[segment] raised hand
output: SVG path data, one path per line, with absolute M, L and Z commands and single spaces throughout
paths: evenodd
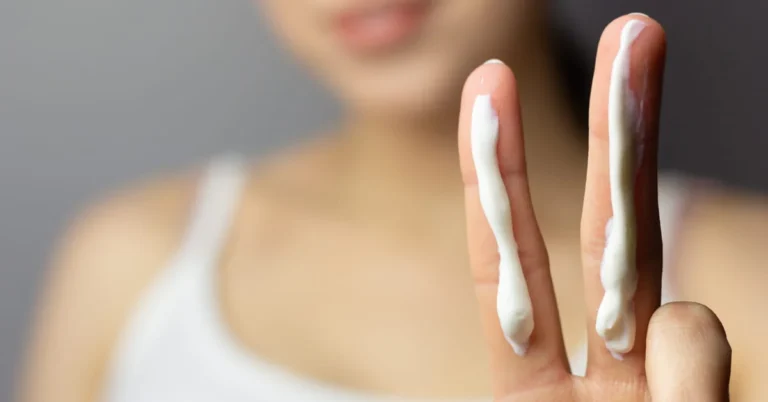
M 463 93 L 459 131 L 459 146 L 465 193 L 469 255 L 487 343 L 490 350 L 495 399 L 499 401 L 727 401 L 731 351 L 719 320 L 707 307 L 692 303 L 674 303 L 660 307 L 662 252 L 658 210 L 657 173 L 658 124 L 666 44 L 662 26 L 646 16 L 635 14 L 618 18 L 606 28 L 599 44 L 590 108 L 589 159 L 581 228 L 582 262 L 586 298 L 588 333 L 588 361 L 586 377 L 571 376 L 564 346 L 545 245 L 533 211 L 526 170 L 520 107 L 513 71 L 501 63 L 486 63 L 469 76 Z

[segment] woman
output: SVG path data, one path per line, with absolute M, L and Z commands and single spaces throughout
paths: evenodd
M 259 3 L 290 47 L 343 101 L 347 111 L 340 127 L 319 140 L 246 168 L 237 158 L 220 158 L 199 172 L 161 178 L 120 192 L 88 209 L 64 237 L 37 324 L 22 400 L 37 401 L 379 400 L 391 396 L 408 399 L 589 400 L 726 400 L 731 352 L 717 316 L 700 304 L 674 303 L 660 308 L 661 241 L 656 208 L 656 139 L 665 36 L 657 23 L 642 15 L 624 16 L 608 26 L 601 40 L 591 98 L 588 160 L 578 108 L 570 101 L 550 40 L 547 3 L 539 0 L 496 1 L 492 0 L 292 1 L 266 0 Z M 696 300 L 712 307 L 725 324 L 734 352 L 732 392 L 736 400 L 759 400 L 768 394 L 759 377 L 768 373 L 765 336 L 768 322 L 758 314 L 766 253 L 758 243 L 768 235 L 768 210 L 762 200 L 712 190 L 702 193 L 689 181 L 662 180 L 660 184 L 665 241 L 670 298 Z M 606 137 L 607 87 L 621 29 L 632 18 L 646 25 L 632 49 L 632 88 L 644 88 L 645 148 L 638 178 L 640 283 L 635 298 L 638 327 L 636 348 L 617 361 L 594 332 L 594 313 L 603 291 L 597 276 L 609 216 Z M 481 94 L 491 94 L 500 122 L 499 156 L 505 172 L 516 236 L 534 306 L 536 327 L 526 357 L 516 356 L 501 334 L 494 307 L 497 253 L 479 205 L 468 142 L 471 104 Z M 583 372 L 587 342 L 590 362 L 584 378 L 569 376 L 566 349 L 576 372 Z M 473 69 L 489 58 L 500 58 L 510 66 L 492 63 Z

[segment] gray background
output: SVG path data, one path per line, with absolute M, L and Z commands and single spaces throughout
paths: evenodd
M 300 138 L 335 117 L 338 107 L 283 54 L 248 1 L 178 0 L 0 0 L 0 400 L 10 392 L 27 329 L 27 322 L 52 243 L 73 213 L 87 200 L 111 188 L 161 170 L 190 166 L 217 152 L 234 149 L 259 154 Z M 665 24 L 670 39 L 663 123 L 662 166 L 723 179 L 737 185 L 768 188 L 768 138 L 763 125 L 766 109 L 768 59 L 765 28 L 761 24 L 768 13 L 768 2 L 759 0 L 726 2 L 711 0 L 691 2 L 608 0 L 591 1 L 559 0 L 558 11 L 590 60 L 602 27 L 620 12 L 645 11 Z

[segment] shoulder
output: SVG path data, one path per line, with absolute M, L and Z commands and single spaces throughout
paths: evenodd
M 768 329 L 768 318 L 765 314 L 763 306 L 768 305 L 768 294 L 765 290 L 765 285 L 768 281 L 768 196 L 714 187 L 695 199 L 682 230 L 678 260 L 674 266 L 682 297 L 706 304 L 716 312 L 725 326 L 733 351 L 732 393 L 739 399 L 755 400 L 764 398 L 768 393 L 768 387 L 761 379 L 768 375 L 768 345 L 764 342 Z
M 176 248 L 186 224 L 189 208 L 195 196 L 199 173 L 190 171 L 146 181 L 112 192 L 86 207 L 74 218 L 57 245 L 38 309 L 28 353 L 25 382 L 22 388 L 27 395 L 25 400 L 49 400 L 57 394 L 65 400 L 74 400 L 99 387 L 97 379 L 103 371 L 112 347 L 126 318 L 141 292 L 164 266 Z
M 165 265 L 179 243 L 195 193 L 197 174 L 190 172 L 157 178 L 134 184 L 106 195 L 82 209 L 76 216 L 61 238 L 54 253 L 49 281 L 49 292 L 55 289 L 54 297 L 60 297 L 59 304 L 68 305 L 73 315 L 99 314 L 97 322 L 116 330 L 121 319 L 125 316 L 140 292 Z M 79 303 L 75 305 L 71 298 L 76 296 Z M 98 307 L 98 311 L 87 311 Z
M 147 275 L 151 269 L 163 264 L 156 264 L 165 259 L 176 246 L 187 223 L 188 214 L 196 192 L 198 173 L 187 172 L 176 175 L 170 175 L 135 184 L 111 193 L 85 207 L 76 216 L 60 240 L 54 255 L 54 274 L 79 277 L 98 278 L 102 286 L 112 283 L 120 283 L 124 279 Z

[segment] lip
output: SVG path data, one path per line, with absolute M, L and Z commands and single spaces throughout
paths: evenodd
M 339 13 L 334 21 L 334 30 L 336 35 L 343 44 L 351 50 L 366 53 L 390 50 L 404 44 L 417 35 L 424 23 L 430 9 L 430 1 L 422 0 L 390 0 L 373 3 L 367 2 L 356 7 L 352 7 Z

